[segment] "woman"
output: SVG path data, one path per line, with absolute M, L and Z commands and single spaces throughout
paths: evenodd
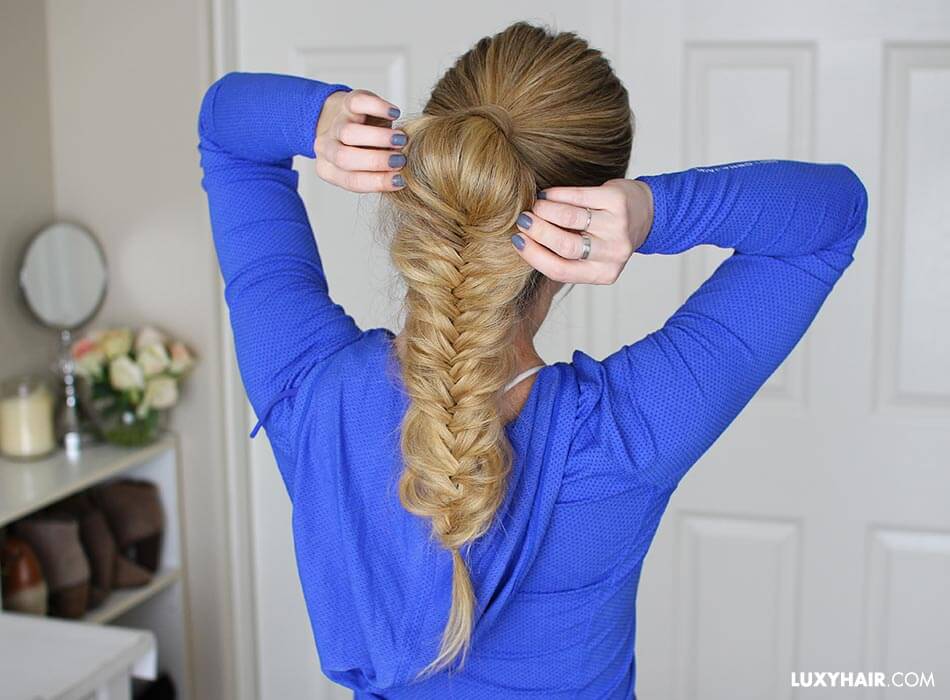
M 366 698 L 628 698 L 633 694 L 635 598 L 642 562 L 668 499 L 687 470 L 711 445 L 795 346 L 846 267 L 865 226 L 867 196 L 861 181 L 845 165 L 773 160 L 735 163 L 625 180 L 634 127 L 626 91 L 603 56 L 575 35 L 518 23 L 472 47 L 437 83 L 422 114 L 395 127 L 399 108 L 370 92 L 339 84 L 271 74 L 228 74 L 211 86 L 200 109 L 200 149 L 215 241 L 244 385 L 261 426 L 265 426 L 292 503 L 297 563 L 324 674 Z M 611 284 L 633 252 L 671 254 L 709 243 L 736 250 L 660 329 L 600 361 L 576 350 L 571 361 L 544 365 L 531 341 L 563 283 Z M 391 258 L 406 284 L 405 323 L 398 336 L 383 328 L 362 329 L 331 299 L 290 159 L 295 155 L 313 156 L 322 179 L 354 192 L 381 192 L 392 233 Z

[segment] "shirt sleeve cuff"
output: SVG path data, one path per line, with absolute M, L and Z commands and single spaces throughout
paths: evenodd
M 634 179 L 645 183 L 650 188 L 653 199 L 653 219 L 650 230 L 636 252 L 643 254 L 663 253 L 662 244 L 663 234 L 666 228 L 667 204 L 662 182 L 663 175 L 644 175 Z
M 315 159 L 314 145 L 317 124 L 325 101 L 332 94 L 339 91 L 350 92 L 352 88 L 344 84 L 336 83 L 328 84 L 313 80 L 306 80 L 301 83 L 303 93 L 300 99 L 293 102 L 296 107 L 294 118 L 294 127 L 290 134 L 291 143 L 289 145 L 295 154 Z

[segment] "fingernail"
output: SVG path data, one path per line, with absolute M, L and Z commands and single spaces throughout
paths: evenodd
M 392 183 L 394 187 L 405 187 L 405 182 L 403 176 L 399 174 L 395 174 L 392 179 Z
M 524 249 L 525 245 L 525 241 L 523 237 L 519 234 L 515 234 L 511 236 L 512 244 L 520 251 Z
M 392 135 L 391 140 L 392 145 L 401 146 L 406 144 L 407 140 L 407 134 L 397 133 Z
M 399 118 L 400 114 L 401 113 L 399 109 L 395 107 L 391 107 L 388 111 L 390 117 L 394 119 Z
M 543 191 L 539 191 L 536 198 L 539 199 L 546 199 L 546 193 Z
M 526 229 L 530 228 L 532 223 L 532 219 L 525 213 L 520 213 L 517 219 L 517 225 L 522 228 Z
M 389 157 L 388 163 L 390 167 L 402 167 L 406 162 L 406 156 L 402 154 L 394 154 Z

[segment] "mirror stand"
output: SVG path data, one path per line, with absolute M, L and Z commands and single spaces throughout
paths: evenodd
M 78 457 L 82 445 L 95 440 L 94 433 L 84 429 L 80 416 L 81 406 L 77 389 L 76 365 L 72 353 L 73 333 L 93 318 L 100 308 L 105 298 L 108 276 L 105 254 L 99 242 L 89 231 L 73 223 L 57 222 L 36 233 L 27 243 L 20 266 L 19 277 L 21 296 L 29 310 L 39 323 L 59 333 L 60 350 L 56 364 L 57 372 L 62 378 L 63 398 L 55 413 L 57 433 L 69 459 Z
M 78 395 L 76 385 L 75 363 L 72 354 L 73 335 L 71 329 L 62 329 L 60 333 L 61 346 L 58 367 L 63 380 L 64 399 L 58 410 L 57 419 L 67 457 L 72 459 L 79 455 L 82 444 L 87 444 L 95 439 L 91 432 L 83 432 L 80 424 Z

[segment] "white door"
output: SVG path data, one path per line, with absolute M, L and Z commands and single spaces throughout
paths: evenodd
M 463 49 L 519 18 L 580 32 L 607 53 L 628 87 L 638 122 L 631 176 L 729 160 L 774 157 L 847 162 L 861 175 L 870 192 L 869 231 L 852 266 L 803 342 L 746 411 L 679 486 L 646 564 L 638 604 L 638 694 L 644 698 L 785 698 L 794 696 L 791 671 L 933 671 L 938 682 L 950 683 L 950 370 L 950 209 L 950 143 L 944 122 L 950 111 L 950 12 L 942 2 L 866 3 L 698 2 L 601 2 L 357 3 L 342 5 L 293 0 L 235 0 L 233 27 L 221 22 L 218 35 L 237 41 L 225 69 L 290 72 L 375 90 L 410 113 L 420 110 L 433 83 Z M 252 603 L 256 651 L 243 672 L 245 698 L 345 698 L 351 695 L 321 677 L 294 564 L 288 501 L 262 431 L 249 451 L 249 561 L 254 586 L 237 604 Z M 575 288 L 554 312 L 543 332 L 542 355 L 549 361 L 567 359 L 575 346 L 599 357 L 657 327 L 714 266 L 723 252 L 702 250 L 674 258 L 635 258 L 614 288 Z M 300 161 L 301 186 L 317 235 L 333 294 L 363 326 L 394 325 L 399 292 L 382 245 L 374 242 L 375 197 L 336 192 L 315 179 L 310 161 Z M 869 694 L 811 688 L 806 697 L 891 697 L 890 690 Z
M 870 191 L 869 227 L 851 266 L 803 341 L 730 429 L 680 484 L 646 562 L 638 602 L 638 695 L 650 699 L 904 698 L 899 689 L 793 688 L 791 672 L 853 671 L 934 673 L 937 689 L 902 691 L 910 698 L 950 697 L 950 214 L 950 4 L 945 2 L 683 1 L 624 3 L 618 28 L 621 68 L 640 119 L 636 171 L 769 157 L 849 163 Z M 695 251 L 661 273 L 682 280 L 678 300 L 696 285 L 726 253 L 711 248 Z M 646 260 L 638 260 L 617 292 L 629 299 L 653 299 L 661 288 Z M 646 331 L 640 319 L 614 312 L 612 345 Z

